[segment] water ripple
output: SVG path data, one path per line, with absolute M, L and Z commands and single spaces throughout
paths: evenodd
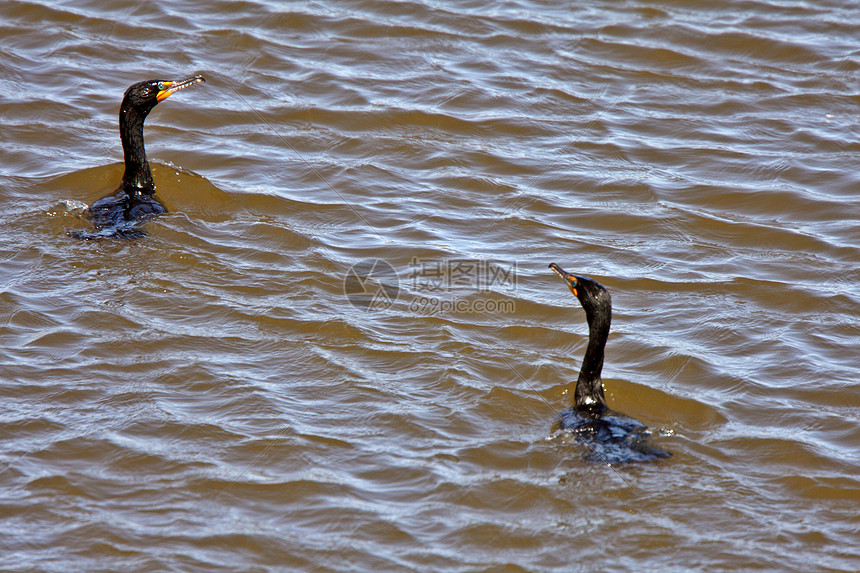
M 5 52 L 0 83 L 4 131 L 0 162 L 0 371 L 5 410 L 0 416 L 4 567 L 14 570 L 468 570 L 672 569 L 856 570 L 856 481 L 858 298 L 857 170 L 849 167 L 858 152 L 855 7 L 754 2 L 564 6 L 529 0 L 495 4 L 423 2 L 209 3 L 71 5 L 15 0 L 0 6 Z M 551 260 L 598 279 L 612 291 L 614 315 L 603 378 L 611 406 L 646 423 L 674 457 L 668 463 L 612 467 L 582 462 L 580 445 L 551 426 L 568 404 L 588 335 L 583 311 L 545 267 Z M 136 80 L 203 73 L 208 83 L 159 105 L 147 121 L 147 146 L 159 192 L 172 212 L 145 225 L 149 236 L 137 241 L 74 241 L 65 231 L 88 226 L 80 207 L 115 189 L 123 171 L 115 117 L 123 90 Z M 343 285 L 352 264 L 380 258 L 394 267 L 400 295 L 387 308 L 369 312 L 351 303 Z M 514 272 L 507 284 L 448 284 L 453 262 L 488 261 Z

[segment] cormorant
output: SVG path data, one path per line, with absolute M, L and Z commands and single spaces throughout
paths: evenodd
M 561 413 L 559 420 L 559 429 L 572 431 L 580 442 L 588 446 L 587 460 L 608 463 L 620 463 L 652 460 L 671 456 L 670 452 L 651 446 L 648 441 L 649 433 L 645 425 L 633 419 L 609 410 L 606 403 L 601 375 L 604 361 L 604 350 L 610 329 L 611 317 L 611 298 L 608 291 L 599 283 L 587 277 L 569 274 L 554 262 L 548 266 L 565 282 L 584 309 L 589 327 L 589 338 L 575 390 L 573 407 Z
M 205 80 L 200 74 L 180 81 L 150 80 L 134 84 L 126 90 L 119 112 L 119 129 L 124 154 L 125 170 L 120 187 L 112 194 L 96 201 L 88 208 L 87 215 L 96 230 L 92 232 L 80 230 L 69 232 L 71 236 L 84 239 L 107 237 L 136 238 L 146 234 L 138 225 L 167 211 L 167 207 L 155 194 L 156 189 L 145 151 L 143 133 L 144 121 L 152 109 L 160 102 L 180 90 Z

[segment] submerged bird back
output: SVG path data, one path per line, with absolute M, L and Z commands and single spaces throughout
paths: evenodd
M 650 432 L 645 425 L 632 418 L 609 411 L 604 411 L 601 415 L 592 417 L 570 409 L 560 414 L 559 429 L 572 433 L 578 442 L 586 446 L 587 450 L 582 457 L 588 461 L 613 464 L 650 461 L 671 457 L 671 452 L 652 446 L 650 442 Z

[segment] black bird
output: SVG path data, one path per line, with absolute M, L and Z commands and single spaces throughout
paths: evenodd
M 112 194 L 96 201 L 88 208 L 87 216 L 96 228 L 95 232 L 69 231 L 71 236 L 84 239 L 107 237 L 136 238 L 146 234 L 138 225 L 167 211 L 166 207 L 155 194 L 156 189 L 144 147 L 143 128 L 146 117 L 157 104 L 178 91 L 205 80 L 200 74 L 180 81 L 150 80 L 134 84 L 126 90 L 119 112 L 119 129 L 124 154 L 125 170 L 120 187 Z
M 573 408 L 562 412 L 559 419 L 559 429 L 572 431 L 580 442 L 588 446 L 587 460 L 608 463 L 621 463 L 643 461 L 669 457 L 672 453 L 649 445 L 647 427 L 636 420 L 609 410 L 606 403 L 601 375 L 604 361 L 604 351 L 610 329 L 611 317 L 611 298 L 608 291 L 599 283 L 589 278 L 568 273 L 554 262 L 548 266 L 566 283 L 585 311 L 589 329 L 589 339 L 576 385 Z

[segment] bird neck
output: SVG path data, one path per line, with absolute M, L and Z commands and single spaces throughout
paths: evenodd
M 575 409 L 601 413 L 607 408 L 601 376 L 604 360 L 604 350 L 610 328 L 611 315 L 604 315 L 587 312 L 590 333 L 588 343 L 575 389 Z
M 127 109 L 123 108 L 120 112 L 119 120 L 121 140 L 124 153 L 125 170 L 122 182 L 122 188 L 129 196 L 144 195 L 152 195 L 155 191 L 155 185 L 147 159 L 144 145 L 143 128 L 146 115 L 133 108 Z

